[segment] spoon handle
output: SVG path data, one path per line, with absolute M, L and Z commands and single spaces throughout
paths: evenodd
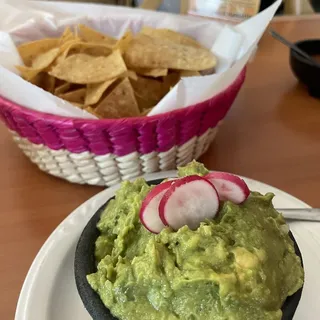
M 299 208 L 289 209 L 286 208 L 282 209 L 276 209 L 283 214 L 284 218 L 289 220 L 306 221 L 316 221 L 320 222 L 320 208 Z
M 289 41 L 273 30 L 270 30 L 270 34 L 276 39 L 285 45 L 292 49 L 296 52 L 302 56 L 314 65 L 318 65 L 311 57 L 297 46 Z

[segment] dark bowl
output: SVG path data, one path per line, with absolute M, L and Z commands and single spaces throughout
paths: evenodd
M 290 64 L 293 72 L 297 78 L 299 80 L 307 87 L 310 95 L 317 98 L 320 98 L 320 67 L 312 65 L 312 63 L 291 49 L 290 52 Z M 300 41 L 295 44 L 301 49 L 310 55 L 320 55 L 320 39 L 309 39 L 311 40 Z M 320 65 L 320 61 L 318 61 L 319 66 Z
M 99 296 L 90 286 L 87 281 L 86 276 L 89 274 L 96 272 L 96 266 L 94 254 L 95 242 L 100 233 L 96 226 L 100 218 L 101 213 L 102 213 L 111 199 L 95 213 L 86 226 L 83 231 L 78 242 L 75 254 L 75 258 L 74 267 L 76 286 L 85 308 L 94 320 L 117 320 L 103 304 Z M 291 296 L 287 298 L 282 308 L 283 314 L 282 320 L 292 320 L 293 317 L 300 300 L 302 292 L 302 288 Z M 295 240 L 292 234 L 290 232 L 290 236 L 294 242 L 296 254 L 302 259 L 301 253 Z M 158 184 L 163 180 L 153 180 L 148 182 L 149 185 L 154 185 Z

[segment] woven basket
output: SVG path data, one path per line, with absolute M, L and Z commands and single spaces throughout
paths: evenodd
M 25 154 L 42 170 L 50 174 L 67 180 L 74 183 L 111 186 L 123 180 L 134 178 L 143 174 L 173 169 L 200 157 L 208 148 L 215 136 L 219 125 L 229 110 L 245 78 L 244 69 L 233 84 L 216 96 L 199 104 L 171 112 L 149 117 L 132 118 L 112 120 L 89 120 L 61 117 L 30 110 L 0 97 L 0 116 L 13 135 L 14 140 Z

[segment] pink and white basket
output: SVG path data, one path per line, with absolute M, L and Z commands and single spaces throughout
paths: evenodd
M 85 120 L 56 116 L 31 110 L 0 97 L 0 116 L 13 135 L 14 140 L 25 154 L 42 170 L 50 174 L 67 180 L 74 183 L 96 185 L 111 186 L 123 180 L 134 178 L 144 174 L 173 169 L 200 157 L 208 148 L 215 136 L 219 125 L 228 112 L 244 81 L 245 75 L 244 69 L 231 86 L 219 94 L 208 100 L 198 104 L 174 111 L 150 117 L 131 118 L 112 120 Z

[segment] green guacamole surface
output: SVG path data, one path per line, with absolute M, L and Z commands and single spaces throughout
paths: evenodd
M 272 202 L 273 194 L 262 195 L 253 191 L 242 206 L 227 202 L 221 203 L 221 208 L 215 219 L 203 222 L 197 230 L 190 230 L 186 225 L 176 232 L 167 227 L 158 235 L 150 233 L 139 221 L 139 212 L 142 201 L 151 188 L 143 179 L 138 179 L 134 182 L 124 182 L 102 215 L 98 227 L 101 233 L 96 242 L 95 253 L 97 264 L 97 272 L 87 276 L 88 282 L 116 318 L 123 320 L 171 320 L 176 319 L 197 320 L 278 320 L 282 318 L 281 307 L 286 298 L 294 293 L 302 286 L 304 277 L 300 259 L 296 255 L 284 219 L 273 207 Z M 184 168 L 179 168 L 179 176 L 196 174 L 203 175 L 208 171 L 200 164 L 193 162 Z

